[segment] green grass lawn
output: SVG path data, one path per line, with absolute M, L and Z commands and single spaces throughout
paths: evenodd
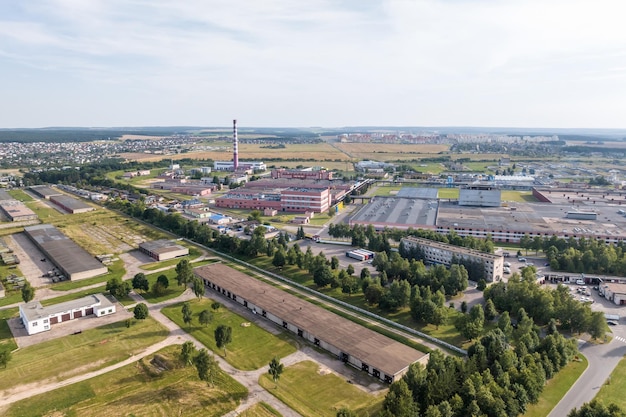
M 247 389 L 221 370 L 214 380 L 212 386 L 199 380 L 194 367 L 181 368 L 177 356 L 180 351 L 179 344 L 167 348 L 138 362 L 92 379 L 29 398 L 16 403 L 2 413 L 5 417 L 50 416 L 69 416 L 98 417 L 103 415 L 114 416 L 221 416 L 233 411 L 247 394 Z M 155 367 L 151 362 L 156 355 L 159 363 L 166 366 Z M 250 414 L 250 416 L 269 417 L 277 414 Z
M 555 377 L 548 381 L 537 403 L 528 406 L 524 417 L 543 417 L 547 416 L 563 397 L 588 366 L 588 362 L 586 358 L 579 354 L 580 361 L 574 361 L 565 366 Z
M 180 295 L 185 291 L 186 287 L 182 285 L 180 287 L 177 283 L 176 276 L 176 272 L 174 268 L 167 270 L 146 275 L 151 290 L 160 275 L 164 275 L 168 278 L 169 284 L 168 288 L 164 292 L 163 294 L 158 296 L 150 291 L 141 294 L 146 301 L 150 303 L 156 303 L 168 300 L 176 297 Z
M 381 410 L 384 395 L 371 395 L 350 384 L 344 379 L 334 374 L 321 372 L 318 364 L 310 361 L 304 361 L 288 367 L 287 366 L 276 385 L 267 373 L 262 375 L 259 379 L 259 383 L 272 394 L 303 416 L 316 417 L 320 416 L 335 417 L 338 410 L 343 407 L 347 407 L 359 416 L 367 416 L 374 415 Z
M 623 393 L 626 393 L 626 359 L 623 358 L 618 364 L 617 366 L 613 371 L 608 382 L 603 385 L 595 398 L 605 404 L 615 403 L 623 409 L 626 409 L 626 398 Z
M 22 190 L 20 189 L 13 189 L 7 191 L 9 195 L 10 195 L 15 199 L 24 202 L 28 202 L 33 201 L 33 198 Z
M 534 197 L 530 191 L 523 191 L 501 190 L 501 198 L 502 202 L 512 201 L 513 202 L 538 202 L 538 200 Z
M 259 327 L 253 323 L 246 327 L 242 326 L 247 320 L 222 307 L 217 311 L 213 311 L 210 306 L 212 301 L 208 299 L 192 300 L 190 304 L 192 308 L 194 320 L 191 325 L 185 325 L 182 319 L 182 303 L 164 308 L 162 312 L 215 353 L 223 357 L 234 367 L 241 370 L 254 370 L 266 365 L 276 356 L 280 358 L 295 352 L 296 348 L 290 343 L 290 339 L 286 336 L 276 336 Z M 214 331 L 219 324 L 232 327 L 232 341 L 226 348 L 226 356 L 224 357 L 224 351 L 216 346 L 214 336 Z M 203 309 L 208 309 L 213 312 L 213 320 L 206 328 L 198 323 L 198 315 Z
M 395 186 L 379 186 L 375 188 L 374 188 L 373 192 L 368 193 L 368 196 L 389 196 L 394 195 L 403 187 L 398 185 L 393 185 Z
M 260 402 L 253 405 L 242 412 L 237 416 L 242 417 L 283 417 L 280 413 L 268 404 Z
M 4 306 L 14 304 L 22 301 L 21 291 L 10 291 L 10 292 L 7 290 L 8 295 L 1 299 L 0 300 L 0 306 Z
M 124 321 L 114 323 L 85 331 L 77 335 L 70 335 L 23 348 L 13 353 L 12 359 L 2 373 L 0 380 L 0 390 L 5 390 L 14 386 L 17 380 L 21 385 L 45 380 L 60 381 L 81 374 L 105 367 L 123 360 L 153 344 L 164 339 L 169 333 L 163 326 L 151 318 L 141 321 L 137 321 L 129 328 L 125 327 Z M 72 330 L 68 327 L 68 334 Z
M 443 199 L 458 199 L 459 197 L 459 189 L 457 188 L 439 188 L 438 191 L 438 198 Z

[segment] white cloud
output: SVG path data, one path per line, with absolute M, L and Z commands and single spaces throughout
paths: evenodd
M 34 0 L 9 6 L 0 4 L 0 63 L 5 77 L 13 77 L 11 98 L 30 88 L 33 77 L 43 80 L 36 96 L 44 111 L 5 113 L 0 116 L 0 126 L 80 125 L 217 124 L 236 116 L 248 125 L 436 125 L 480 125 L 621 127 L 624 123 L 620 111 L 626 103 L 626 35 L 621 20 L 621 2 L 614 0 L 524 0 L 382 0 L 356 1 L 310 0 L 304 3 L 285 0 L 201 0 L 180 2 L 173 0 Z M 44 88 L 55 83 L 76 99 L 54 107 L 58 88 Z M 28 77 L 19 76 L 27 68 Z

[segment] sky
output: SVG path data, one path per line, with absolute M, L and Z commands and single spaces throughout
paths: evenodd
M 485 126 L 583 128 L 626 128 L 626 36 L 623 0 L 125 0 L 0 0 L 0 128 L 67 126 L 103 127 L 124 126 L 228 126 L 236 118 L 240 127 L 445 126 Z

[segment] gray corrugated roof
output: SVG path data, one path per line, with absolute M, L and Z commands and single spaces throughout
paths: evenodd
M 291 323 L 301 329 L 388 375 L 395 375 L 404 370 L 411 364 L 425 357 L 425 354 L 339 316 L 262 282 L 223 264 L 213 264 L 194 269 L 195 274 L 247 300 L 268 312 Z

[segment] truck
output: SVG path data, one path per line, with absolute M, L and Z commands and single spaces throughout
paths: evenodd
M 367 259 L 365 254 L 359 253 L 355 251 L 349 251 L 345 253 L 347 257 L 361 261 L 363 261 Z

